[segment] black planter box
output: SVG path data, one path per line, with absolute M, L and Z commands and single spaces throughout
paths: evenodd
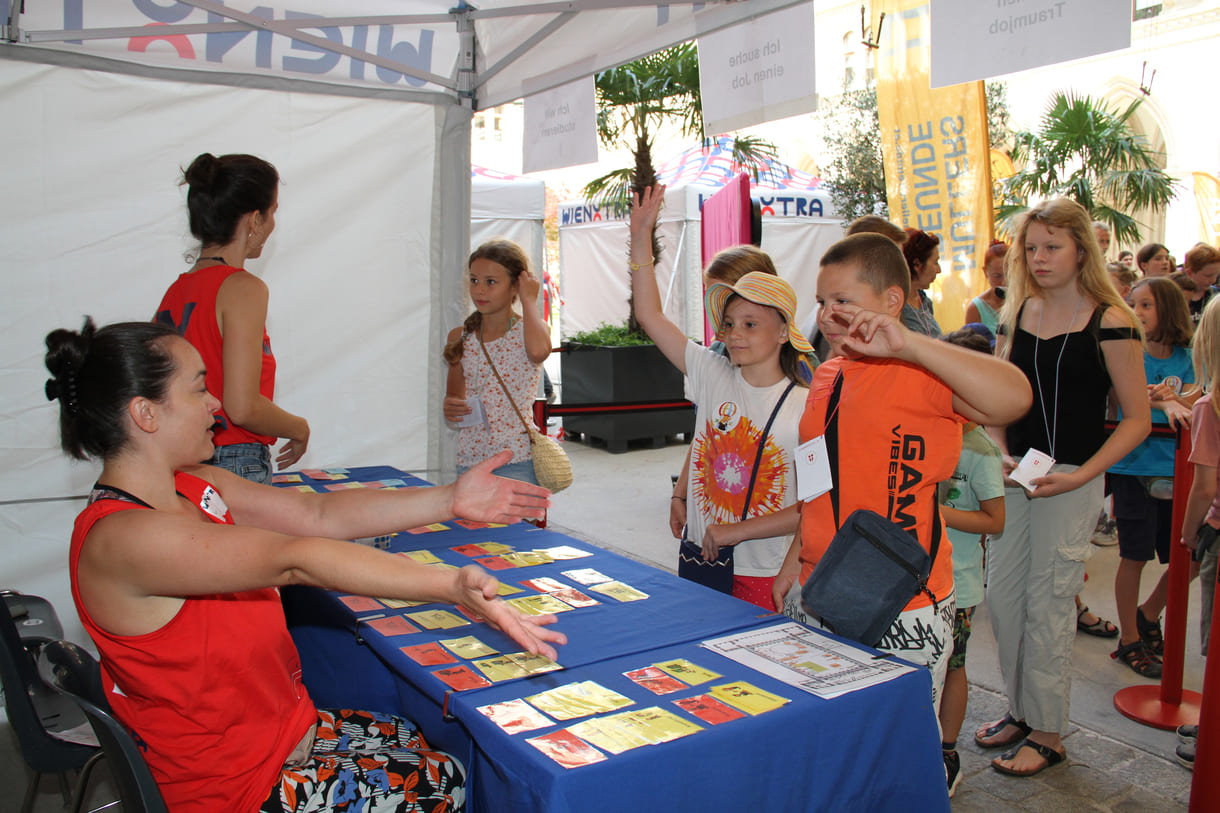
M 578 344 L 568 342 L 561 356 L 562 402 L 566 404 L 626 402 L 685 398 L 682 375 L 664 356 L 655 345 L 604 347 Z M 664 446 L 668 435 L 684 435 L 688 440 L 693 436 L 695 411 L 694 406 L 683 409 L 648 412 L 564 417 L 565 437 L 585 435 L 605 441 L 610 452 L 624 453 L 630 440 L 649 439 L 655 449 Z

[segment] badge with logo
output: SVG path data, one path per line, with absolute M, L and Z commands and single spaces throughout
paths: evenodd
M 209 486 L 204 489 L 198 505 L 203 511 L 220 520 L 224 520 L 228 513 L 228 509 L 220 494 L 213 487 Z

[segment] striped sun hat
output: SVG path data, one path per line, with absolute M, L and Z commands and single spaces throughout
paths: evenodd
M 716 283 L 708 288 L 705 298 L 705 304 L 713 329 L 720 334 L 725 306 L 731 295 L 736 294 L 751 302 L 776 309 L 784 318 L 788 327 L 788 341 L 800 354 L 810 354 L 814 350 L 795 322 L 796 296 L 790 284 L 777 276 L 761 272 L 750 272 L 741 277 L 733 287 L 723 283 Z

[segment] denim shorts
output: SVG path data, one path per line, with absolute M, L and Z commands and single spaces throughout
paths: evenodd
M 532 459 L 507 464 L 496 469 L 493 473 L 498 476 L 537 485 L 538 484 L 535 473 Z M 471 467 L 457 466 L 457 473 L 459 477 Z
M 212 458 L 207 463 L 223 468 L 253 482 L 272 484 L 272 467 L 270 455 L 270 449 L 267 445 L 256 443 L 241 443 L 216 447 Z

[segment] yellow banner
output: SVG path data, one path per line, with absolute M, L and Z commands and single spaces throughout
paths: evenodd
M 1193 172 L 1195 194 L 1199 217 L 1199 227 L 1200 239 L 1212 246 L 1220 247 L 1220 179 L 1206 172 Z
M 989 148 L 984 88 L 982 81 L 932 89 L 930 85 L 930 0 L 877 0 L 873 12 L 886 12 L 877 59 L 877 99 L 890 219 L 903 226 L 917 228 L 940 237 L 941 272 L 930 290 L 938 322 L 946 333 L 962 325 L 969 300 L 987 288 L 980 263 L 993 235 Z

